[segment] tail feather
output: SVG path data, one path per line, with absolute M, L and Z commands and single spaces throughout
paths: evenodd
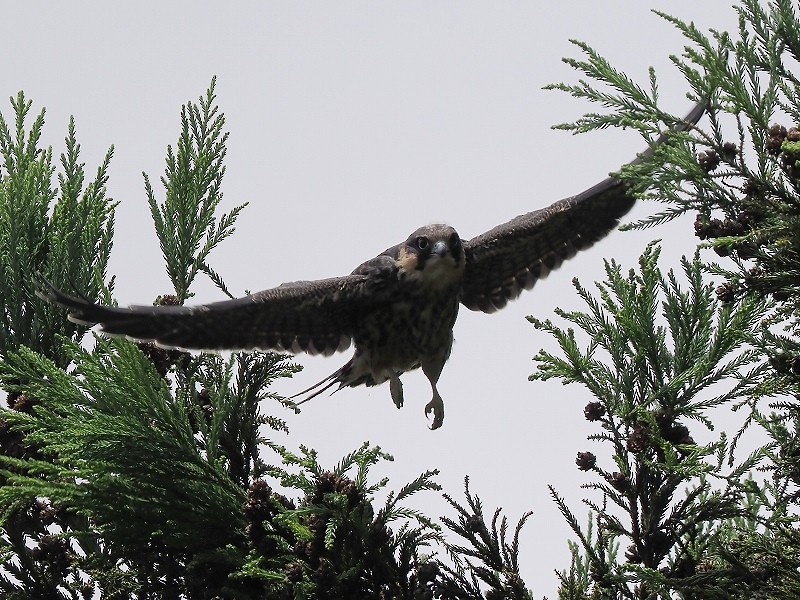
M 338 383 L 339 387 L 332 392 L 333 393 L 351 384 L 347 380 L 347 376 L 352 370 L 353 358 L 343 366 L 328 376 L 308 388 L 293 395 L 289 399 L 293 399 L 313 391 L 310 395 L 299 401 L 294 403 L 296 407 L 305 403 L 323 393 Z

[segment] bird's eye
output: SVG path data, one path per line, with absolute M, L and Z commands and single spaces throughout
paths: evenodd
M 416 243 L 417 247 L 421 250 L 426 250 L 429 246 L 429 241 L 427 237 L 421 236 L 417 238 Z
M 452 249 L 456 249 L 460 247 L 461 243 L 460 237 L 459 237 L 457 233 L 453 233 L 451 236 L 450 241 L 450 246 Z

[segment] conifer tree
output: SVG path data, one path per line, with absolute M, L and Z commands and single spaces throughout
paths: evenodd
M 591 521 L 585 529 L 553 489 L 554 498 L 577 536 L 571 568 L 561 574 L 560 598 L 796 598 L 800 592 L 797 508 L 798 355 L 798 290 L 797 213 L 799 185 L 797 163 L 798 128 L 782 124 L 800 121 L 797 69 L 800 33 L 796 2 L 743 0 L 735 7 L 739 15 L 739 31 L 703 33 L 691 24 L 659 12 L 688 39 L 683 54 L 671 58 L 691 86 L 690 98 L 707 106 L 707 118 L 687 136 L 687 143 L 660 148 L 656 170 L 643 165 L 623 170 L 620 177 L 653 187 L 644 197 L 666 204 L 664 210 L 634 226 L 650 227 L 690 212 L 705 257 L 711 248 L 721 258 L 719 263 L 695 258 L 682 264 L 690 287 L 683 292 L 671 271 L 666 276 L 655 267 L 658 247 L 651 247 L 640 259 L 640 269 L 625 276 L 617 263 L 607 262 L 607 281 L 599 286 L 597 298 L 575 282 L 587 312 L 559 311 L 559 316 L 585 333 L 590 341 L 582 351 L 574 332 L 544 320 L 533 323 L 556 337 L 564 356 L 539 353 L 537 379 L 556 377 L 584 385 L 593 397 L 583 414 L 599 428 L 590 440 L 600 442 L 608 453 L 599 457 L 588 451 L 577 454 L 577 467 L 593 477 L 584 486 L 598 495 L 587 501 Z M 651 137 L 654 123 L 671 121 L 659 110 L 656 77 L 651 70 L 649 89 L 644 89 L 619 72 L 586 44 L 576 42 L 586 58 L 566 60 L 588 78 L 577 85 L 552 86 L 605 106 L 611 114 L 591 114 L 562 128 L 578 132 L 612 126 L 631 126 Z M 715 431 L 710 443 L 696 444 L 694 430 L 714 426 L 713 407 L 727 407 L 744 412 L 742 427 L 738 432 Z M 757 427 L 765 444 L 740 459 L 735 445 L 747 427 Z

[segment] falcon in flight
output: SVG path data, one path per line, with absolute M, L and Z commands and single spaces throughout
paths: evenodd
M 349 386 L 389 384 L 391 396 L 398 409 L 403 403 L 402 374 L 421 367 L 432 388 L 433 397 L 424 409 L 427 416 L 433 415 L 431 430 L 443 425 L 444 405 L 436 385 L 451 351 L 454 327 L 460 304 L 471 310 L 493 313 L 581 250 L 587 249 L 614 229 L 636 201 L 625 184 L 612 176 L 585 191 L 511 220 L 469 240 L 463 240 L 452 226 L 441 224 L 421 226 L 406 239 L 356 268 L 350 275 L 315 281 L 291 282 L 238 299 L 195 306 L 131 306 L 127 308 L 101 305 L 65 294 L 44 282 L 39 293 L 43 298 L 66 307 L 71 321 L 89 326 L 100 323 L 102 331 L 173 348 L 213 350 L 269 349 L 290 352 L 329 355 L 355 345 L 353 358 L 329 376 L 297 395 L 310 393 L 301 403 L 338 384 L 337 390 Z M 687 130 L 701 118 L 703 106 L 698 104 L 675 129 Z M 652 146 L 631 164 L 652 153 Z M 664 143 L 668 137 L 665 133 L 655 143 Z

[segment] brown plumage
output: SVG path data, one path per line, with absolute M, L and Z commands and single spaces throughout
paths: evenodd
M 355 344 L 354 356 L 340 369 L 300 394 L 312 392 L 303 402 L 337 384 L 341 387 L 390 383 L 391 396 L 398 407 L 404 402 L 400 374 L 421 367 L 432 386 L 433 398 L 425 407 L 426 416 L 433 412 L 432 429 L 442 426 L 444 407 L 436 386 L 452 345 L 452 329 L 461 303 L 471 310 L 493 313 L 581 250 L 586 249 L 614 229 L 636 200 L 620 180 L 610 177 L 585 191 L 536 211 L 521 215 L 466 242 L 450 226 L 438 224 L 421 227 L 402 242 L 356 268 L 350 275 L 317 281 L 297 281 L 237 299 L 196 306 L 133 306 L 126 308 L 99 305 L 61 292 L 44 282 L 39 295 L 68 309 L 70 320 L 89 325 L 100 323 L 103 331 L 184 349 L 265 349 L 328 355 Z M 678 129 L 686 129 L 698 121 L 703 112 L 702 106 L 695 107 Z

